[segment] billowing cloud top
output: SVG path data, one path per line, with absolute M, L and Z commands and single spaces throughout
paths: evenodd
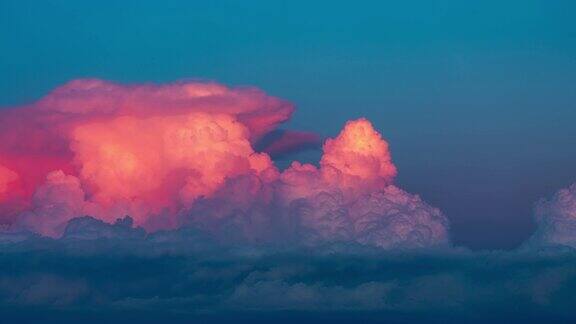
M 358 183 L 354 186 L 370 185 L 376 188 L 381 187 L 392 182 L 393 177 L 396 175 L 396 169 L 391 160 L 387 142 L 382 139 L 379 133 L 376 132 L 369 121 L 365 119 L 361 119 L 348 122 L 339 136 L 334 139 L 328 139 L 324 146 L 324 154 L 320 163 L 325 168 L 331 167 L 341 171 L 346 176 L 362 181 L 362 184 Z
M 392 162 L 388 144 L 366 119 L 349 121 L 337 137 L 325 141 L 319 167 L 296 162 L 280 173 L 267 153 L 254 151 L 255 144 L 289 118 L 295 108 L 287 102 L 270 96 L 255 88 L 229 88 L 215 83 L 183 82 L 164 85 L 122 85 L 94 79 L 80 79 L 61 86 L 34 104 L 2 110 L 0 114 L 0 219 L 14 230 L 24 229 L 55 237 L 59 237 L 70 219 L 86 215 L 111 223 L 125 215 L 130 215 L 136 224 L 150 231 L 178 228 L 185 225 L 199 228 L 223 239 L 236 239 L 255 242 L 295 242 L 309 244 L 330 241 L 350 241 L 387 248 L 402 247 L 427 247 L 448 244 L 447 221 L 440 211 L 424 203 L 422 199 L 393 186 L 396 168 Z M 317 142 L 320 138 L 311 133 L 287 132 L 276 142 L 268 143 L 271 152 L 294 149 L 297 145 Z

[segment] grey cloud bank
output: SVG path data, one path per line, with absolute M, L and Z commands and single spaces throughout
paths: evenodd
M 416 320 L 443 322 L 479 321 L 528 322 L 543 319 L 568 320 L 576 318 L 573 306 L 576 300 L 576 250 L 566 246 L 534 246 L 514 251 L 476 252 L 450 247 L 384 250 L 353 243 L 327 243 L 297 246 L 227 243 L 191 227 L 148 234 L 134 227 L 130 218 L 120 219 L 113 225 L 88 217 L 71 219 L 61 239 L 52 239 L 29 233 L 5 233 L 0 235 L 0 310 L 6 319 L 33 322 L 43 315 L 63 322 L 90 319 L 111 322 L 133 319 L 142 322 L 171 318 L 175 321 L 228 322 L 232 320 L 254 322 L 269 320 L 280 321 L 343 322 L 361 319 L 368 322 L 408 322 Z

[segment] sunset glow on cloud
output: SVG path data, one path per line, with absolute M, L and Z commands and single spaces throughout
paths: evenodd
M 8 189 L 8 185 L 12 183 L 18 179 L 18 177 L 16 173 L 9 169 L 0 165 L 0 197 L 3 197 Z
M 1 145 L 0 192 L 4 204 L 19 201 L 2 219 L 13 228 L 30 230 L 53 237 L 60 236 L 71 219 L 86 215 L 111 223 L 125 215 L 132 217 L 137 225 L 151 231 L 176 228 L 187 225 L 203 228 L 217 236 L 229 236 L 229 230 L 241 240 L 264 241 L 281 237 L 311 244 L 324 241 L 350 241 L 387 248 L 398 246 L 421 247 L 447 244 L 447 219 L 437 210 L 427 205 L 417 197 L 392 186 L 397 169 L 392 162 L 388 144 L 365 118 L 348 122 L 337 137 L 325 141 L 319 167 L 296 162 L 280 173 L 267 153 L 254 151 L 254 144 L 290 117 L 293 107 L 288 103 L 252 88 L 229 88 L 213 83 L 183 82 L 166 85 L 121 85 L 93 79 L 71 81 L 32 105 L 5 110 L 0 115 L 0 122 L 4 126 L 0 132 Z M 275 153 L 292 150 L 295 146 L 314 142 L 319 138 L 311 133 L 288 132 L 267 147 Z

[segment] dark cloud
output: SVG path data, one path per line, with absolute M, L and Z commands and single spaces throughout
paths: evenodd
M 110 224 L 88 217 L 70 220 L 62 238 L 54 239 L 31 235 L 26 239 L 7 239 L 7 233 L 0 236 L 0 309 L 8 309 L 9 318 L 33 319 L 34 315 L 16 311 L 20 309 L 36 309 L 47 316 L 81 318 L 95 312 L 116 320 L 128 318 L 148 320 L 166 318 L 223 321 L 239 318 L 251 321 L 269 319 L 297 320 L 299 316 L 308 320 L 361 319 L 374 322 L 385 319 L 395 322 L 429 319 L 444 322 L 467 320 L 517 321 L 544 318 L 564 320 L 576 317 L 573 305 L 576 301 L 576 251 L 569 249 L 530 250 L 511 252 L 471 252 L 461 249 L 447 248 L 401 251 L 388 251 L 350 243 L 338 243 L 310 246 L 284 246 L 227 244 L 192 228 L 148 234 L 133 226 L 129 217 Z
M 282 130 L 278 129 L 267 134 L 255 144 L 255 150 L 267 153 L 271 158 L 276 159 L 282 158 L 295 153 L 310 150 L 320 150 L 322 146 L 322 139 L 318 134 L 310 132 L 298 131 Z

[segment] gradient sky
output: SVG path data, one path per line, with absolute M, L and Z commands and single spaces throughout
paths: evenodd
M 474 1 L 445 0 L 367 1 L 172 1 L 52 1 L 2 0 L 0 4 L 0 107 L 33 101 L 58 85 L 78 77 L 95 77 L 123 82 L 162 82 L 185 78 L 208 79 L 231 85 L 253 85 L 296 104 L 297 112 L 287 127 L 335 136 L 346 120 L 363 116 L 369 118 L 391 144 L 393 158 L 399 169 L 398 184 L 443 210 L 451 220 L 454 244 L 477 248 L 513 248 L 533 232 L 532 209 L 535 202 L 576 180 L 576 50 L 576 3 L 570 0 Z M 303 158 L 313 162 L 320 153 L 308 152 Z

